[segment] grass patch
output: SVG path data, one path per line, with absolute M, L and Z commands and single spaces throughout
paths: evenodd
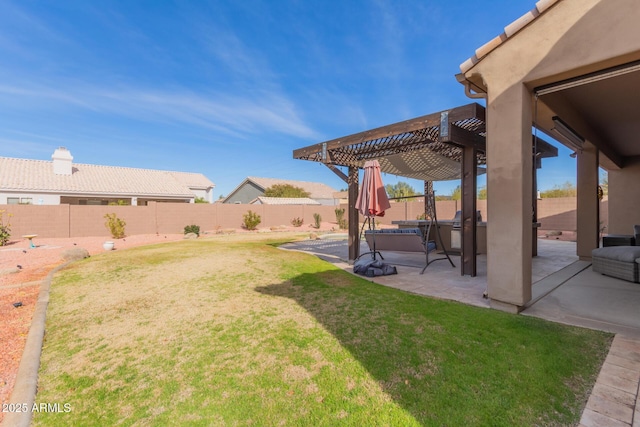
M 398 425 L 576 425 L 611 341 L 609 334 L 414 295 L 370 283 L 309 255 L 277 249 L 278 240 L 254 235 L 249 239 L 243 236 L 230 236 L 111 252 L 75 264 L 56 275 L 52 287 L 36 402 L 71 404 L 71 413 L 34 413 L 34 425 Z

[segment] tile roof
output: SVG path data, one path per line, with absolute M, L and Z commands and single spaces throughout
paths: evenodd
M 504 32 L 498 36 L 486 43 L 475 51 L 475 55 L 468 59 L 460 65 L 461 73 L 466 73 L 491 52 L 534 20 L 544 12 L 554 5 L 563 0 L 539 0 L 536 4 L 535 8 L 531 10 L 504 28 Z
M 214 187 L 213 183 L 202 174 L 108 166 L 73 163 L 73 175 L 58 175 L 53 173 L 53 161 L 48 161 L 0 157 L 0 189 L 4 190 L 42 192 L 68 194 L 100 194 L 144 196 L 160 196 L 193 197 L 193 193 L 188 187 Z
M 320 205 L 320 202 L 309 198 L 290 198 L 268 197 L 260 196 L 250 202 L 250 204 L 256 204 L 279 205 Z
M 266 189 L 277 184 L 287 184 L 301 188 L 310 194 L 310 198 L 317 199 L 333 199 L 333 194 L 336 190 L 327 185 L 322 183 L 290 180 L 287 180 L 272 178 L 249 177 L 246 179 L 255 183 L 264 189 Z

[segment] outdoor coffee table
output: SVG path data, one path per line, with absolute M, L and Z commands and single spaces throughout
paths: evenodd
M 38 234 L 32 234 L 28 235 L 24 235 L 21 237 L 28 239 L 30 243 L 29 247 L 32 249 L 36 248 L 35 244 L 34 244 L 32 239 L 38 236 L 36 235 Z

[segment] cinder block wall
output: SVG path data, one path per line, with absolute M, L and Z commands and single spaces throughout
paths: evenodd
M 13 236 L 36 234 L 42 237 L 64 237 L 109 236 L 109 232 L 105 225 L 104 214 L 115 213 L 126 222 L 126 234 L 182 233 L 186 225 L 194 224 L 200 226 L 202 231 L 213 231 L 217 229 L 240 228 L 243 222 L 243 216 L 250 210 L 260 215 L 262 221 L 258 228 L 267 228 L 290 224 L 293 218 L 302 218 L 304 222 L 302 229 L 309 229 L 309 225 L 314 224 L 314 213 L 320 213 L 323 222 L 336 223 L 335 206 L 290 206 L 227 204 L 200 204 L 160 203 L 152 202 L 147 206 L 14 205 L 0 205 L 0 209 L 12 214 L 10 221 Z M 553 230 L 576 231 L 576 198 L 555 198 L 538 200 L 538 217 L 542 230 Z M 420 201 L 413 202 L 392 203 L 392 207 L 386 213 L 384 217 L 377 218 L 377 223 L 390 226 L 394 220 L 413 220 L 424 212 L 424 204 Z M 436 208 L 439 221 L 453 219 L 455 212 L 461 208 L 460 201 L 437 201 Z M 605 227 L 608 222 L 608 203 L 606 198 L 601 204 L 601 222 Z M 480 200 L 476 203 L 484 221 L 490 221 L 486 213 L 486 200 Z M 344 204 L 339 207 L 345 210 L 345 217 L 348 206 Z

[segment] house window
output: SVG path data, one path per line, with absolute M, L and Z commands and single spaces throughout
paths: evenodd
M 28 197 L 19 198 L 17 197 L 8 197 L 7 200 L 7 204 L 32 204 L 32 198 Z

